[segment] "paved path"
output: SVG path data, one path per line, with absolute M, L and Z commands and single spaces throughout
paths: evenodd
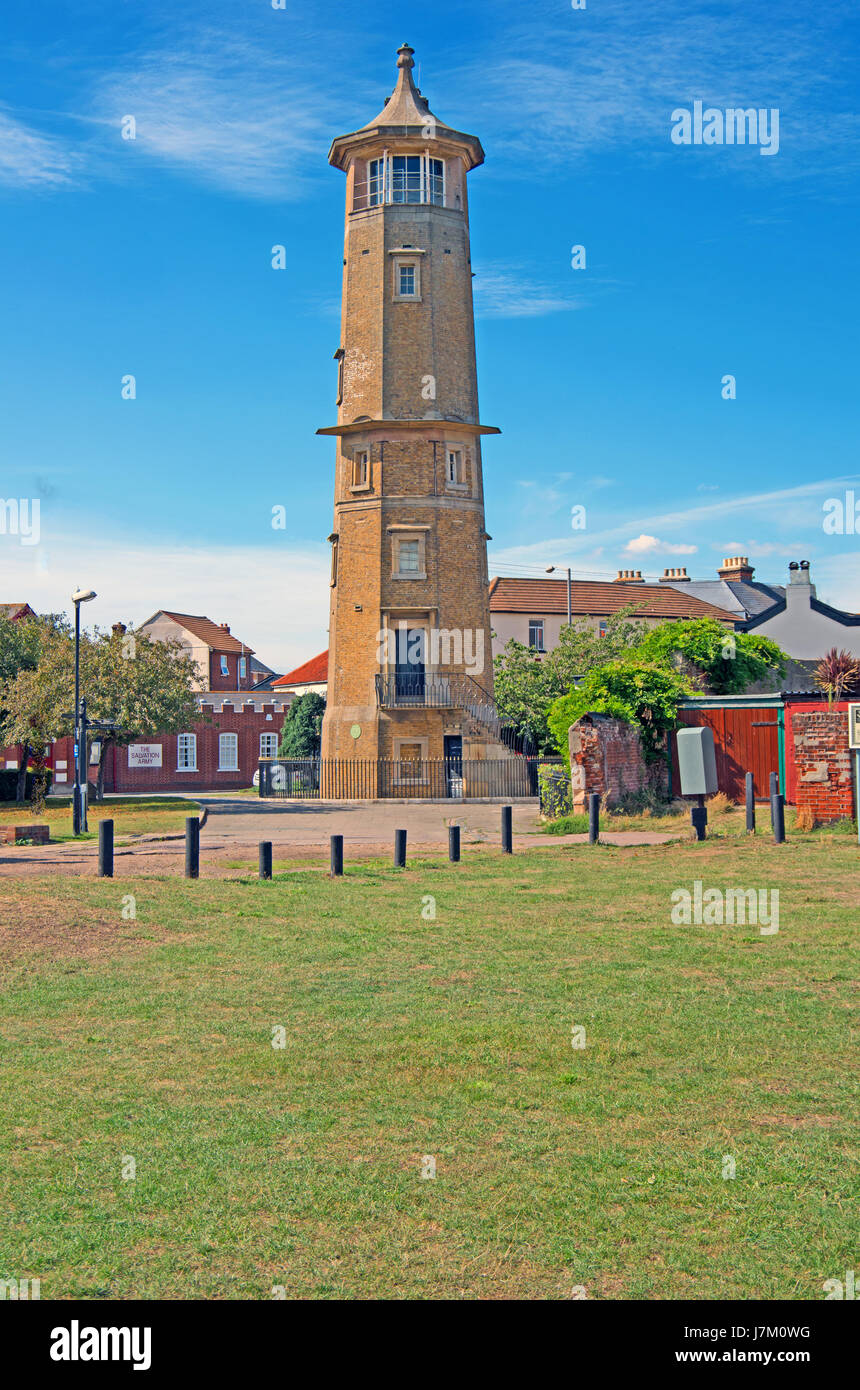
M 346 858 L 391 854 L 396 828 L 407 828 L 409 853 L 447 851 L 449 824 L 460 824 L 462 848 L 483 846 L 495 851 L 500 845 L 501 804 L 472 803 L 308 802 L 279 802 L 200 796 L 195 799 L 209 811 L 201 833 L 201 876 L 222 876 L 239 864 L 254 865 L 259 841 L 271 840 L 275 859 L 299 859 L 327 866 L 330 835 L 343 834 Z M 52 873 L 93 876 L 97 869 L 97 842 L 50 844 L 43 848 L 3 846 L 0 855 L 0 877 L 18 877 L 30 873 Z M 115 852 L 115 876 L 184 873 L 184 836 L 175 834 L 168 837 L 144 836 Z M 525 851 L 587 842 L 587 835 L 541 835 L 536 802 L 514 802 L 513 807 L 514 851 Z M 601 838 L 607 843 L 622 846 L 666 843 L 679 837 L 650 831 L 608 833 Z M 124 838 L 118 826 L 117 840 Z

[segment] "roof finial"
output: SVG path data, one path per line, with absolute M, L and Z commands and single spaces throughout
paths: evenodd
M 412 69 L 414 66 L 413 56 L 415 50 L 405 42 L 398 50 L 398 60 L 397 64 L 398 68 L 403 68 Z

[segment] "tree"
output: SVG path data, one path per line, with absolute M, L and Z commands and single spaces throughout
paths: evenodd
M 829 707 L 841 700 L 845 695 L 856 693 L 860 688 L 860 661 L 844 649 L 839 651 L 834 647 L 821 659 L 814 673 L 814 682 L 817 688 L 826 693 Z
M 548 711 L 553 702 L 576 686 L 578 680 L 594 667 L 629 653 L 641 640 L 644 630 L 643 623 L 634 619 L 635 607 L 630 605 L 609 617 L 602 637 L 589 619 L 582 619 L 562 628 L 558 646 L 548 653 L 541 654 L 515 640 L 508 642 L 502 655 L 495 657 L 494 664 L 496 706 L 504 721 L 522 735 L 530 736 L 540 752 L 554 751 L 555 742 L 547 721 Z
M 139 738 L 180 732 L 202 719 L 195 693 L 195 682 L 199 676 L 196 663 L 182 651 L 180 642 L 155 640 L 116 624 L 110 633 L 96 631 L 82 653 L 81 689 L 87 700 L 87 718 L 114 723 L 113 729 L 96 733 L 100 743 L 96 799 L 102 802 L 104 795 L 104 778 L 108 749 L 127 745 Z
M 702 618 L 662 623 L 648 632 L 641 643 L 640 652 L 645 660 L 667 661 L 676 656 L 696 668 L 712 693 L 719 694 L 743 693 L 749 686 L 766 678 L 769 672 L 781 677 L 785 671 L 786 654 L 772 640 L 752 634 L 732 631 L 717 619 Z
M 282 729 L 279 748 L 279 756 L 287 758 L 302 758 L 318 756 L 320 750 L 322 721 L 326 703 L 322 696 L 314 692 L 307 692 L 294 700 L 287 711 Z
M 70 731 L 73 725 L 74 675 L 74 646 L 71 626 L 62 615 L 50 615 L 28 621 L 29 632 L 21 649 L 25 659 L 15 675 L 0 681 L 0 737 L 5 744 L 21 744 L 22 751 L 16 796 L 19 802 L 25 800 L 27 767 L 32 760 L 38 779 L 45 767 L 45 749 L 53 740 Z
M 555 701 L 549 711 L 548 722 L 558 750 L 569 766 L 568 730 L 573 723 L 588 712 L 603 713 L 639 727 L 644 761 L 653 762 L 661 755 L 667 733 L 675 726 L 679 702 L 694 692 L 687 676 L 664 663 L 643 660 L 635 653 L 618 661 L 592 668 L 575 690 Z

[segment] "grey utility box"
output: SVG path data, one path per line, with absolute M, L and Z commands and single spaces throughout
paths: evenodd
M 709 727 L 688 727 L 677 730 L 676 737 L 681 789 L 681 796 L 710 796 L 718 791 L 717 773 L 713 733 Z

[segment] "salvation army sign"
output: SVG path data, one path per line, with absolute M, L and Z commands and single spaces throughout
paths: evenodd
M 128 750 L 128 767 L 133 768 L 162 768 L 162 746 L 158 744 L 141 744 L 139 745 L 129 745 Z

